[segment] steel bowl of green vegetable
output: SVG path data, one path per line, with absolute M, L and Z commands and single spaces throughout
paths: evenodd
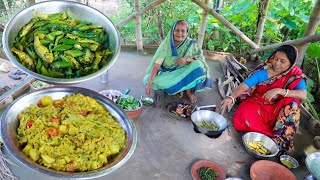
M 142 102 L 138 99 L 130 95 L 122 95 L 122 96 L 115 101 L 115 102 L 119 107 L 125 111 L 128 117 L 133 118 L 137 118 L 142 112 L 142 106 L 143 106 Z
M 202 133 L 208 136 L 217 136 L 219 135 L 227 128 L 228 124 L 226 119 L 221 115 L 215 112 L 208 110 L 201 110 L 201 107 L 199 107 L 200 110 L 198 110 L 192 113 L 191 118 L 192 122 L 194 126 L 195 131 L 201 132 Z
M 144 105 L 148 105 L 146 106 L 150 105 L 153 105 L 154 101 L 154 99 L 150 97 L 146 96 L 141 96 L 141 100 L 143 104 Z
M 8 58 L 21 70 L 40 80 L 54 84 L 73 84 L 82 82 L 96 77 L 107 71 L 115 62 L 120 52 L 120 44 L 119 35 L 112 21 L 102 13 L 91 7 L 80 3 L 68 1 L 44 1 L 28 7 L 16 14 L 7 24 L 4 31 L 2 40 L 4 50 Z

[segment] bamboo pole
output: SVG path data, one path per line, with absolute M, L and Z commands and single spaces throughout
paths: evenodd
M 320 0 L 317 0 L 312 12 L 310 16 L 310 19 L 308 24 L 304 32 L 303 37 L 309 36 L 315 34 L 316 31 L 320 21 Z M 298 52 L 299 52 L 297 61 L 297 65 L 300 66 L 301 66 L 305 53 L 309 45 L 310 44 L 304 44 L 299 47 L 298 48 Z
M 256 34 L 256 37 L 254 41 L 257 45 L 261 45 L 260 44 L 262 37 L 262 36 L 264 29 L 264 25 L 266 21 L 267 18 L 266 18 L 268 11 L 269 4 L 270 0 L 262 0 L 264 1 L 260 1 L 260 10 L 259 8 L 260 13 L 259 14 L 261 15 L 259 20 Z
M 30 6 L 35 4 L 35 0 L 27 0 L 27 5 Z
M 217 19 L 224 25 L 230 29 L 233 32 L 247 43 L 250 47 L 255 49 L 260 47 L 256 44 L 250 39 L 242 32 L 238 29 L 226 19 L 224 18 L 212 9 L 209 7 L 204 3 L 199 0 L 191 0 L 195 3 L 198 4 L 201 8 L 205 10 L 212 15 Z
M 132 13 L 131 15 L 117 24 L 116 23 L 116 28 L 119 28 L 126 24 L 132 20 L 138 15 L 142 15 L 143 14 L 149 10 L 154 8 L 160 4 L 166 1 L 167 0 L 158 0 L 156 1 L 155 1 L 144 8 L 142 9 L 137 12 Z
M 291 45 L 298 46 L 311 42 L 320 41 L 320 34 L 316 34 L 314 35 L 305 37 L 293 40 L 286 41 L 281 43 L 274 44 L 266 46 L 256 49 L 251 50 L 249 53 L 251 54 L 255 54 L 260 52 L 267 51 L 273 49 L 275 49 L 283 45 Z
M 143 48 L 142 32 L 141 27 L 141 15 L 136 15 L 135 19 L 135 23 L 136 37 L 137 50 L 141 50 L 142 52 Z M 135 11 L 138 12 L 140 8 L 140 0 L 136 0 L 134 1 L 135 3 Z
M 7 15 L 10 17 L 11 16 L 10 9 L 8 3 L 8 1 L 7 0 L 3 0 L 6 11 Z
M 202 19 L 200 29 L 198 36 L 198 45 L 201 50 L 202 48 L 205 34 L 205 28 L 207 20 L 207 15 L 208 15 L 207 11 L 203 10 L 202 15 Z M 205 3 L 206 5 L 210 4 L 211 0 L 206 0 Z

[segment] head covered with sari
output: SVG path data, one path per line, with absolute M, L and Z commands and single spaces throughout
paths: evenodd
M 290 45 L 282 45 L 273 51 L 273 53 L 260 65 L 251 72 L 248 76 L 249 77 L 256 72 L 263 69 L 267 69 L 272 67 L 272 62 L 277 52 L 284 52 L 289 60 L 290 61 L 290 65 L 288 69 L 281 73 L 272 77 L 265 81 L 260 83 L 248 90 L 245 94 L 241 95 L 240 99 L 242 99 L 251 94 L 255 88 L 259 87 L 257 86 L 270 85 L 277 82 L 277 81 L 281 79 L 285 83 L 283 88 L 288 89 L 293 89 L 302 79 L 306 79 L 306 76 L 305 76 L 300 68 L 296 66 L 296 62 L 298 57 L 298 51 L 294 46 Z
M 154 64 L 158 59 L 163 58 L 164 58 L 164 61 L 162 65 L 165 68 L 172 68 L 177 65 L 175 65 L 175 61 L 178 59 L 182 57 L 190 57 L 192 52 L 189 51 L 190 47 L 196 43 L 196 41 L 188 37 L 189 26 L 187 22 L 184 20 L 176 20 L 171 27 L 170 31 L 160 45 L 152 59 L 151 62 L 146 71 L 148 73 L 150 73 Z M 187 34 L 183 41 L 178 45 L 175 44 L 174 39 L 174 33 L 176 25 L 181 23 L 184 24 L 186 27 Z M 199 52 L 197 55 L 201 61 L 205 62 L 203 56 L 202 51 L 203 50 L 199 50 Z M 209 70 L 207 66 L 206 63 L 204 63 L 207 67 L 205 67 L 207 71 Z
M 186 90 L 191 89 L 193 93 L 212 87 L 212 84 L 209 73 L 209 68 L 207 64 L 203 55 L 203 51 L 198 48 L 196 41 L 188 37 L 188 25 L 186 21 L 182 20 L 177 20 L 179 21 L 175 21 L 170 30 L 170 31 L 160 45 L 152 59 L 151 62 L 146 71 L 146 75 L 143 80 L 145 85 L 147 83 L 152 69 L 155 64 L 161 62 L 160 68 L 152 84 L 153 90 L 157 90 L 160 89 L 164 91 L 169 94 L 175 94 Z M 175 44 L 175 34 L 176 26 L 181 24 L 185 25 L 185 29 L 179 26 L 180 33 L 182 30 L 186 33 L 184 39 L 180 38 L 183 36 L 177 36 L 180 42 L 179 44 Z M 177 66 L 176 61 L 183 57 L 187 58 L 191 58 L 194 60 L 190 63 L 183 64 Z

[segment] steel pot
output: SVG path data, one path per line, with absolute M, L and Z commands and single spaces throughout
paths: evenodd
M 207 106 L 197 107 L 195 112 L 192 113 L 191 117 L 192 123 L 194 126 L 195 131 L 201 132 L 202 133 L 208 136 L 217 136 L 221 134 L 227 127 L 228 125 L 227 121 L 223 116 L 216 112 L 209 110 L 202 110 L 200 109 L 207 108 L 216 108 L 216 105 L 211 105 Z M 216 131 L 206 129 L 202 127 L 196 125 L 196 122 L 203 122 L 201 121 L 206 121 L 209 123 L 213 121 L 219 126 L 219 129 Z

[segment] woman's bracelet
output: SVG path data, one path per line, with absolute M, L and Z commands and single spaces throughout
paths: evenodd
M 235 98 L 234 98 L 231 96 L 225 96 L 232 99 L 232 100 L 233 105 L 235 102 Z
M 286 89 L 286 91 L 284 95 L 285 98 L 288 94 L 289 92 L 289 89 Z

